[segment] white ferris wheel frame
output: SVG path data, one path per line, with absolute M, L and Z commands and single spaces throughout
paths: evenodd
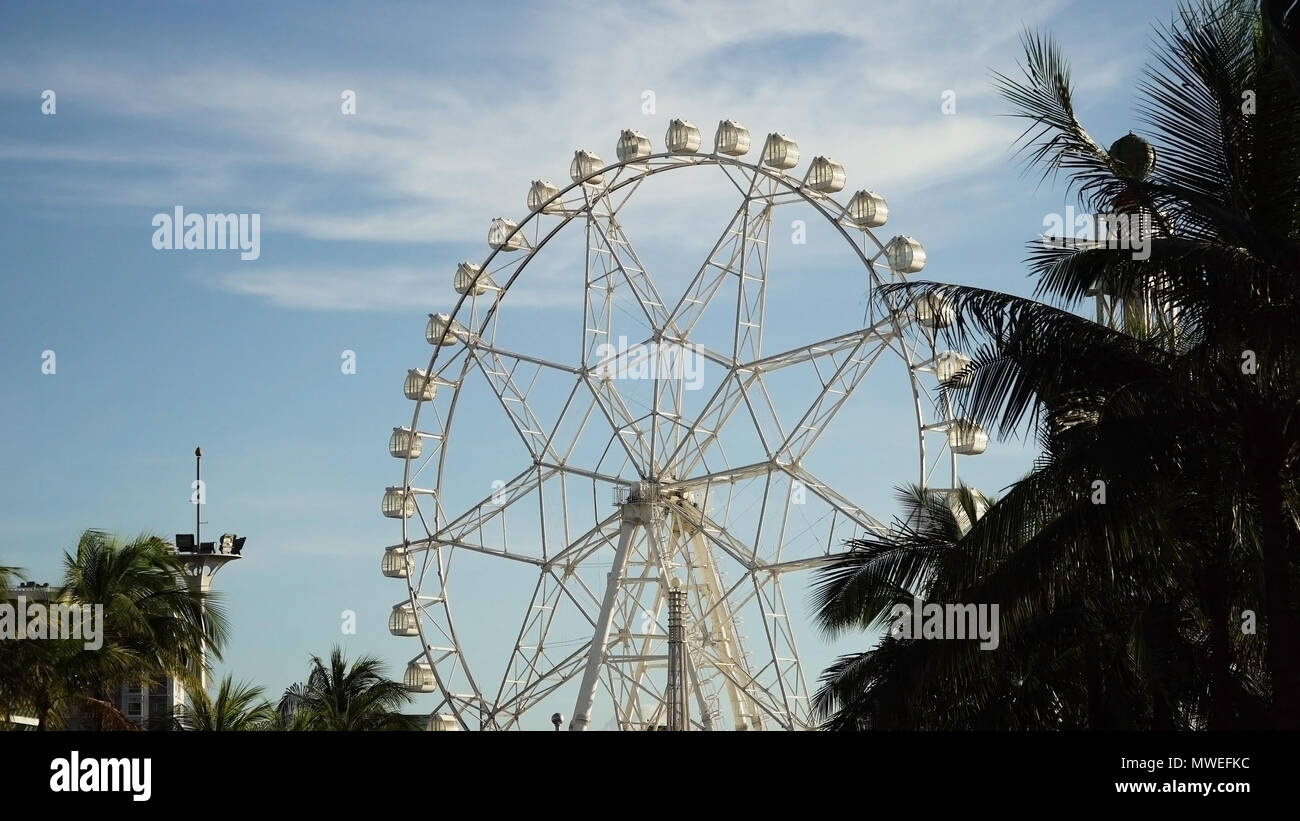
M 889 245 L 850 218 L 848 207 L 783 170 L 717 153 L 654 153 L 604 165 L 557 191 L 496 243 L 480 267 L 474 284 L 489 284 L 480 295 L 472 286 L 461 293 L 444 325 L 453 344 L 434 344 L 423 379 L 454 392 L 444 420 L 433 407 L 434 430 L 419 429 L 425 398 L 416 398 L 408 434 L 438 451 L 403 458 L 402 503 L 415 509 L 402 518 L 402 542 L 386 549 L 404 556 L 409 606 L 422 649 L 409 664 L 427 678 L 411 689 L 440 695 L 434 715 L 445 709 L 458 728 L 516 729 L 523 714 L 555 690 L 582 674 L 571 729 L 586 729 L 597 688 L 604 684 L 614 702 L 620 728 L 658 723 L 663 712 L 645 713 L 643 702 L 668 710 L 667 695 L 647 686 L 647 673 L 659 656 L 645 651 L 664 636 L 629 636 L 642 644 L 642 657 L 612 658 L 610 636 L 630 551 L 640 529 L 650 554 L 660 556 L 660 577 L 638 583 L 658 586 L 655 619 L 668 589 L 664 535 L 680 540 L 696 561 L 695 585 L 704 591 L 697 621 L 711 637 L 709 650 L 696 646 L 687 671 L 699 706 L 690 728 L 710 729 L 724 690 L 735 727 L 811 729 L 809 694 L 779 580 L 784 573 L 816 566 L 827 557 L 768 562 L 707 515 L 710 486 L 781 472 L 866 531 L 884 534 L 886 526 L 802 467 L 800 461 L 880 357 L 892 352 L 906 363 L 915 414 L 919 485 L 929 488 L 947 450 L 948 489 L 958 487 L 956 454 L 944 441 L 934 462 L 927 462 L 926 433 L 947 431 L 954 422 L 947 390 L 926 391 L 920 377 L 936 371 L 935 329 L 915 320 L 903 298 L 894 297 L 883 316 L 875 317 L 875 289 L 906 278 L 890 266 Z M 713 299 L 738 277 L 735 346 L 731 354 L 704 349 L 704 355 L 729 371 L 672 452 L 635 426 L 640 421 L 604 383 L 590 358 L 602 319 L 599 292 L 607 277 L 615 277 L 635 294 L 658 341 L 683 342 Z M 799 201 L 809 205 L 840 233 L 869 274 L 868 327 L 767 356 L 761 350 L 772 209 Z M 719 167 L 742 197 L 735 214 L 675 308 L 667 310 L 616 217 L 644 181 L 663 172 L 701 167 Z M 536 255 L 575 218 L 586 222 L 583 365 L 564 364 L 495 347 L 497 311 L 505 295 Z M 457 635 L 447 583 L 452 555 L 459 549 L 532 564 L 540 576 L 497 694 L 478 686 Z M 469 511 L 448 517 L 440 507 L 449 437 L 466 375 L 481 370 L 534 462 Z M 476 544 L 465 538 L 552 477 L 563 473 L 619 487 L 615 512 L 554 554 L 540 558 Z M 801 418 L 763 462 L 692 476 L 731 415 L 766 400 L 761 375 L 792 364 L 828 362 L 829 378 L 816 368 L 823 387 Z M 590 390 L 592 402 L 570 449 L 599 407 L 638 478 L 568 466 L 554 441 L 569 406 L 548 432 L 527 405 L 531 386 L 517 384 L 512 376 L 520 363 L 567 373 Z M 593 639 L 542 671 L 538 666 L 549 623 L 537 597 L 576 606 L 593 624 Z M 760 684 L 731 614 L 753 599 L 784 618 L 764 618 L 764 638 L 772 659 L 759 670 L 772 684 Z M 575 575 L 558 576 L 562 561 L 577 563 L 614 543 L 614 560 L 605 590 L 592 590 Z M 677 466 L 702 429 L 707 435 L 678 478 L 657 482 L 656 468 Z M 746 571 L 729 586 L 716 570 L 715 551 L 727 555 Z M 714 260 L 731 236 L 742 249 L 719 266 Z M 433 488 L 412 485 L 436 458 Z M 511 685 L 512 668 L 523 667 L 532 678 Z M 753 588 L 739 605 L 734 600 L 747 580 Z M 524 644 L 531 627 L 541 630 L 536 644 Z M 652 417 L 658 417 L 660 392 L 656 384 Z M 458 672 L 468 691 L 452 690 Z M 604 272 L 592 270 L 595 259 L 606 260 Z M 926 399 L 937 421 L 926 423 Z M 414 556 L 423 553 L 423 566 L 415 573 Z M 422 523 L 423 535 L 409 530 L 414 520 Z

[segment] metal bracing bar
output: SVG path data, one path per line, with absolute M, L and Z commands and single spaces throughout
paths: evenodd
M 640 523 L 632 519 L 626 512 L 620 528 L 620 536 L 608 578 L 600 612 L 591 643 L 570 729 L 578 731 L 585 730 L 590 722 L 590 712 L 594 705 L 595 691 L 601 667 L 607 652 L 607 646 L 614 608 L 618 596 L 634 530 Z

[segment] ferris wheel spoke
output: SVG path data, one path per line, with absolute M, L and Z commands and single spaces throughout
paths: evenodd
M 755 550 L 731 534 L 729 529 L 711 518 L 703 510 L 679 501 L 673 501 L 668 503 L 673 510 L 698 533 L 729 556 L 747 571 L 752 570 L 756 565 Z
M 818 566 L 845 540 L 866 533 L 884 534 L 887 530 L 881 521 L 818 478 L 802 465 L 773 461 L 764 461 L 675 482 L 668 486 L 674 493 L 691 492 L 700 499 L 699 508 L 706 508 L 714 486 L 733 486 L 766 476 L 762 496 L 763 506 L 760 510 L 752 548 L 744 548 L 753 557 L 749 571 L 754 573 L 767 572 L 786 573 Z M 825 512 L 803 532 L 792 533 L 788 529 L 792 504 L 806 492 L 823 505 Z M 783 561 L 781 554 L 786 544 L 803 543 L 816 533 L 821 544 L 819 555 Z M 716 530 L 734 532 L 739 522 L 732 522 L 729 512 L 713 525 Z M 765 535 L 770 525 L 779 527 L 770 556 L 761 548 L 772 536 Z M 771 477 L 783 475 L 791 480 L 789 486 L 778 490 Z M 765 510 L 772 505 L 779 521 L 769 523 Z M 687 506 L 688 519 L 696 508 Z M 839 521 L 851 529 L 842 532 Z M 733 551 L 742 550 L 733 543 Z M 830 517 L 829 526 L 824 523 Z
M 539 384 L 539 379 L 544 372 L 557 372 L 572 376 L 575 382 L 580 377 L 577 369 L 537 358 L 500 349 L 486 344 L 472 343 L 468 346 L 479 370 L 483 374 L 531 456 L 536 459 L 546 455 L 557 461 L 558 457 L 550 444 L 550 435 L 560 423 L 559 418 L 549 427 L 538 418 L 529 402 L 529 397 Z M 523 374 L 525 382 L 521 387 L 515 376 L 526 366 L 532 372 Z
M 546 640 L 557 612 L 561 597 L 561 585 L 556 583 L 547 591 L 547 583 L 554 580 L 548 572 L 541 572 L 538 578 L 501 683 L 495 703 L 499 705 L 512 700 L 537 677 L 542 674 L 541 664 L 545 661 Z M 526 644 L 530 640 L 535 643 Z
M 485 527 L 496 520 L 503 519 L 512 508 L 525 500 L 534 498 L 533 493 L 541 488 L 546 481 L 556 476 L 560 471 L 553 468 L 530 466 L 459 515 L 452 519 L 444 526 L 431 532 L 429 542 L 436 543 L 470 545 L 469 538 L 476 533 L 482 534 Z M 536 563 L 537 559 L 520 555 L 517 557 Z M 502 553 L 515 557 L 503 548 Z
M 793 348 L 739 365 L 738 369 L 760 373 L 770 373 L 789 367 L 813 363 L 819 360 L 858 350 L 871 341 L 887 342 L 895 336 L 892 320 L 885 319 L 872 326 Z
M 735 407 L 728 409 L 728 416 L 740 407 L 744 406 L 764 449 L 773 460 L 798 461 L 804 457 L 858 384 L 885 351 L 888 337 L 882 324 L 769 356 L 738 368 L 745 376 L 737 375 L 737 382 L 743 389 L 735 399 Z M 770 375 L 792 368 L 810 369 L 817 378 L 820 390 L 798 423 L 792 426 L 782 423 L 782 416 L 772 399 L 768 384 Z M 718 437 L 717 430 L 685 464 L 684 473 L 691 473 Z
M 702 622 L 709 621 L 715 618 L 715 613 L 722 608 L 728 608 L 731 613 L 728 617 L 731 622 L 735 621 L 734 614 L 744 609 L 750 602 L 756 594 L 747 583 L 752 572 L 748 571 L 718 595 L 713 596 L 711 601 L 705 607 L 702 603 L 697 617 Z
M 824 566 L 833 557 L 828 554 L 819 556 L 781 561 L 769 564 L 764 564 L 757 566 L 755 572 L 782 574 L 793 572 L 799 572 L 818 568 Z
M 837 363 L 834 353 L 828 356 L 834 369 L 830 376 L 824 376 L 821 368 L 815 369 L 823 387 L 800 420 L 776 450 L 776 455 L 794 463 L 801 462 L 832 422 L 852 393 L 887 349 L 883 344 L 871 350 L 867 348 L 868 339 L 864 338 L 851 352 L 842 355 Z
M 607 372 L 611 353 L 618 350 L 613 334 L 616 289 L 620 276 L 626 277 L 613 262 L 614 254 L 603 246 L 603 233 L 596 214 L 588 209 L 586 225 L 587 249 L 585 257 L 584 322 L 582 341 L 582 381 L 586 384 L 617 440 L 641 476 L 649 475 L 652 470 L 653 454 L 647 438 L 614 383 L 614 376 Z M 637 301 L 644 313 L 646 306 L 639 296 Z
M 612 486 L 629 486 L 633 480 L 614 475 L 567 465 L 553 464 L 543 460 L 538 462 L 538 466 L 559 473 L 605 482 Z
M 772 657 L 771 671 L 774 675 L 775 691 L 780 694 L 780 702 L 789 729 L 795 725 L 807 727 L 810 710 L 810 701 L 788 612 L 778 574 L 768 574 L 767 579 L 762 581 L 756 573 L 753 577 L 764 619 L 764 627 Z
M 718 441 L 722 431 L 736 411 L 745 405 L 747 388 L 756 375 L 731 368 L 694 421 L 684 428 L 677 444 L 664 460 L 665 464 L 672 466 L 674 474 L 680 477 L 689 476 L 700 463 L 704 461 L 708 452 Z
M 508 551 L 504 549 L 464 539 L 442 541 L 441 544 L 463 550 L 489 556 L 493 556 L 536 566 L 543 566 L 545 560 Z
M 744 694 L 744 702 L 750 706 L 739 713 L 738 718 L 742 721 L 747 719 L 753 729 L 763 729 L 763 716 L 765 715 L 783 729 L 789 729 L 779 695 L 771 692 L 767 685 L 760 681 L 756 675 L 740 669 L 734 661 L 720 656 L 706 644 L 698 654 L 697 666 L 702 663 L 724 680 L 729 688 Z
M 706 457 L 733 415 L 742 407 L 747 409 L 756 431 L 768 453 L 793 459 L 804 456 L 856 385 L 885 350 L 893 327 L 888 321 L 874 326 L 768 356 L 733 368 L 694 422 L 687 426 L 680 442 L 667 458 L 666 464 L 675 465 L 677 476 L 689 476 Z M 806 427 L 787 432 L 767 390 L 763 376 L 793 367 L 811 368 L 819 374 L 826 369 L 823 360 L 857 361 L 866 356 L 871 357 L 865 368 L 848 371 L 841 364 L 830 377 L 821 379 L 822 389 L 801 421 Z M 831 397 L 836 397 L 821 415 L 817 413 Z M 797 454 L 789 449 L 792 440 L 801 447 Z
M 515 693 L 503 702 L 498 701 L 497 712 L 513 707 L 522 712 L 576 675 L 584 667 L 583 663 L 589 654 L 590 641 L 586 641 L 558 664 L 542 673 L 540 662 L 545 656 L 551 623 L 564 601 L 572 605 L 588 624 L 595 628 L 598 616 L 588 609 L 574 594 L 575 590 L 584 593 L 596 607 L 600 607 L 600 600 L 581 578 L 572 572 L 581 560 L 567 560 L 560 566 L 558 556 L 543 569 L 542 579 L 549 578 L 554 584 L 554 596 L 549 605 L 546 627 L 538 638 L 536 646 L 523 647 L 521 642 L 516 644 L 515 657 L 525 657 L 524 650 L 531 650 L 534 658 L 525 665 L 526 678 L 515 684 Z M 609 542 L 609 535 L 603 532 L 609 523 L 605 521 L 571 544 L 572 551 L 594 544 L 597 548 Z M 613 520 L 616 524 L 622 517 L 617 513 Z M 557 568 L 563 569 L 563 576 L 557 575 Z M 567 548 L 561 555 L 571 552 Z M 507 666 L 507 677 L 511 668 Z
M 509 372 L 513 373 L 518 364 L 526 363 L 558 371 L 575 377 L 581 373 L 580 369 L 567 365 L 550 361 L 544 359 L 498 347 L 490 343 L 475 340 L 469 348 L 476 354 L 485 354 L 504 364 L 506 360 L 517 364 L 508 368 Z
M 777 467 L 795 480 L 804 488 L 819 498 L 838 513 L 846 517 L 863 530 L 878 535 L 882 535 L 888 532 L 888 528 L 878 519 L 855 504 L 828 484 L 820 480 L 800 463 L 782 463 Z
M 679 340 L 689 336 L 714 299 L 722 290 L 729 277 L 736 276 L 743 263 L 751 228 L 749 220 L 749 204 L 759 187 L 760 175 L 752 172 L 741 172 L 744 182 L 739 182 L 729 173 L 728 178 L 742 195 L 741 202 L 670 314 L 670 320 L 679 331 Z
M 607 376 L 594 377 L 584 375 L 583 380 L 612 431 L 614 436 L 631 461 L 639 476 L 643 477 L 654 474 L 653 450 L 647 432 L 639 423 L 642 418 L 635 416 L 614 384 L 615 380 Z
M 588 254 L 601 258 L 604 275 L 601 279 L 613 287 L 614 272 L 621 274 L 621 279 L 633 293 L 651 330 L 655 332 L 668 332 L 672 337 L 677 335 L 672 327 L 669 312 L 650 275 L 637 255 L 621 224 L 617 219 L 616 208 L 611 207 L 598 214 L 599 218 L 591 221 L 593 232 L 588 234 L 597 240 L 593 247 L 588 247 Z
M 527 685 L 521 688 L 517 694 L 492 708 L 488 715 L 495 717 L 504 714 L 510 717 L 507 727 L 517 724 L 520 717 L 533 706 L 570 681 L 582 671 L 587 649 L 585 645 L 574 650 L 562 660 L 531 679 Z
M 622 515 L 620 511 L 615 511 L 569 543 L 548 560 L 547 565 L 551 568 L 561 568 L 567 575 L 592 553 L 609 544 L 617 537 L 618 526 Z
M 773 206 L 769 199 L 748 198 L 743 206 L 745 217 L 745 231 L 739 242 L 739 265 L 733 273 L 737 278 L 737 301 L 735 321 L 734 362 L 753 361 L 761 356 L 766 300 L 767 274 Z M 756 214 L 753 204 L 760 204 Z
M 716 484 L 732 484 L 767 474 L 778 467 L 771 459 L 726 469 L 711 473 L 697 475 L 672 482 L 669 487 L 676 490 L 691 490 Z
M 583 387 L 582 380 L 577 380 L 572 387 L 555 424 L 548 434 L 546 441 L 547 453 L 556 452 L 560 454 L 560 464 L 569 465 L 579 445 L 583 442 L 588 427 L 597 409 L 597 403 L 594 397 L 590 397 Z M 600 466 L 609 450 L 608 444 L 599 458 L 595 462 L 596 466 Z M 594 472 L 589 478 L 604 478 L 599 474 Z M 549 464 L 543 459 L 538 460 L 539 464 Z

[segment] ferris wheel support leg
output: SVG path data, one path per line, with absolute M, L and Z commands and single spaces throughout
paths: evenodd
M 621 525 L 619 539 L 608 577 L 607 584 L 592 640 L 573 716 L 569 729 L 573 731 L 584 731 L 590 723 L 590 714 L 593 706 L 601 668 L 606 656 L 609 636 L 618 593 L 622 585 L 633 535 L 640 522 L 626 513 Z
M 713 715 L 700 684 L 699 678 L 693 658 L 688 648 L 685 654 L 687 669 L 692 687 L 695 693 L 703 730 L 708 731 L 713 730 L 712 721 Z

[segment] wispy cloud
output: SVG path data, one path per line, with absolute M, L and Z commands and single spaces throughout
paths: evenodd
M 241 270 L 217 276 L 216 285 L 234 293 L 262 298 L 279 307 L 323 311 L 375 311 L 410 312 L 414 306 L 418 309 L 430 304 L 429 295 L 449 291 L 450 274 L 407 267 L 346 269 L 288 268 Z M 511 289 L 508 295 L 508 303 L 513 308 L 548 309 L 581 305 L 581 289 L 546 288 L 546 283 L 530 282 Z
M 44 65 L 0 69 L 0 90 L 26 93 L 37 77 L 69 78 L 86 113 L 107 127 L 79 132 L 75 142 L 5 140 L 0 159 L 76 165 L 75 178 L 28 192 L 34 198 L 80 196 L 99 203 L 167 208 L 174 204 L 263 212 L 265 232 L 318 240 L 383 243 L 481 243 L 491 216 L 522 214 L 528 180 L 543 176 L 563 182 L 574 147 L 592 147 L 610 157 L 620 127 L 644 129 L 658 145 L 669 116 L 691 117 L 708 133 L 723 116 L 744 120 L 759 142 L 768 130 L 788 131 L 801 140 L 806 157 L 826 153 L 847 165 L 851 184 L 882 191 L 934 189 L 936 198 L 960 197 L 960 190 L 937 190 L 1004 159 L 1017 124 L 984 114 L 989 54 L 1013 52 L 1020 24 L 1036 25 L 1061 9 L 1059 2 L 908 3 L 868 9 L 857 3 L 751 3 L 742 12 L 673 1 L 650 4 L 635 14 L 609 6 L 537 11 L 490 31 L 466 31 L 467 39 L 490 37 L 493 48 L 451 75 L 436 79 L 388 67 L 346 71 L 311 63 L 289 71 L 208 59 L 193 61 L 200 68 L 163 72 L 129 56 L 90 60 L 67 58 Z M 388 310 L 403 304 L 401 291 L 428 276 L 398 267 L 363 272 L 304 268 L 243 271 L 219 279 L 221 286 L 290 308 Z M 940 116 L 940 94 L 949 88 L 959 92 L 959 116 Z M 503 71 L 491 55 L 500 51 L 532 69 L 524 73 Z M 340 114 L 340 93 L 347 87 L 358 94 L 357 116 Z M 1114 80 L 1112 62 L 1084 75 L 1095 85 Z M 123 147 L 120 129 L 128 122 L 144 141 Z M 655 92 L 657 111 L 649 117 L 641 111 L 643 90 Z M 655 65 L 629 59 L 628 55 L 661 55 Z M 123 180 L 123 164 L 148 168 Z

